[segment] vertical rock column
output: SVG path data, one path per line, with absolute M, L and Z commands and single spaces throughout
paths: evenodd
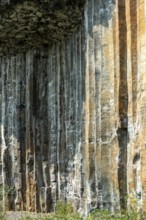
M 117 97 L 118 85 L 115 78 L 118 77 L 118 60 L 115 53 L 118 52 L 118 30 L 119 26 L 114 19 L 118 19 L 117 10 L 118 4 L 114 5 L 112 2 L 106 1 L 97 2 L 97 1 L 90 0 L 86 2 L 85 11 L 85 17 L 86 51 L 85 93 L 85 145 L 84 150 L 85 156 L 84 156 L 86 172 L 86 177 L 85 181 L 87 201 L 86 208 L 89 210 L 97 207 L 101 207 L 114 209 L 119 207 L 119 200 L 118 177 L 118 160 L 117 158 L 119 153 L 117 136 L 116 132 L 118 124 L 118 113 L 116 113 L 119 97 Z
M 34 112 L 33 109 L 35 108 L 34 97 L 34 86 L 35 88 L 34 81 L 34 76 L 33 55 L 33 51 L 29 51 L 26 55 L 26 103 L 25 102 L 26 108 L 25 115 L 26 135 L 26 140 L 25 138 L 26 144 L 26 175 L 26 209 L 30 211 L 34 211 L 35 209 L 35 198 L 36 194 L 35 175 L 35 169 L 34 171 L 35 165 L 35 144 L 34 140 L 35 134 L 35 119 L 33 116 Z
M 145 207 L 145 174 L 145 161 L 145 126 L 145 66 L 145 39 L 145 10 L 146 10 L 144 1 L 139 1 L 135 0 L 131 1 L 130 0 L 125 2 L 126 15 L 126 19 L 125 24 L 127 28 L 127 33 L 125 39 L 128 41 L 125 44 L 125 48 L 127 59 L 127 64 L 125 64 L 125 68 L 127 65 L 127 77 L 128 105 L 128 111 L 127 117 L 128 121 L 127 123 L 128 127 L 127 152 L 127 185 L 127 189 L 128 199 L 130 206 L 135 207 L 135 204 L 138 208 Z M 123 70 L 122 72 L 122 79 L 123 77 Z M 135 198 L 135 202 L 133 202 Z
M 137 10 L 137 66 L 137 90 L 136 94 L 137 94 L 137 114 L 136 120 L 134 124 L 135 133 L 135 137 L 136 141 L 134 143 L 134 152 L 132 160 L 133 160 L 133 178 L 135 185 L 135 196 L 137 199 L 139 204 L 143 206 L 143 207 L 145 211 L 146 205 L 146 172 L 146 161 L 145 157 L 146 153 L 146 138 L 145 140 L 146 134 L 146 112 L 145 114 L 146 103 L 146 61 L 145 63 L 146 57 L 146 49 L 145 51 L 146 44 L 146 40 L 145 42 L 146 36 L 146 1 L 143 1 L 137 0 L 136 4 Z M 133 80 L 134 85 L 135 84 L 135 80 Z M 134 6 L 133 4 L 133 8 L 134 10 Z
M 1 102 L 1 153 L 3 188 L 3 193 L 5 194 L 3 197 L 6 208 L 11 210 L 15 208 L 15 209 L 19 210 L 24 208 L 24 195 L 22 195 L 22 177 L 23 173 L 24 165 L 22 157 L 23 152 L 23 145 L 25 138 L 25 123 L 24 114 L 25 92 L 24 88 L 25 84 L 25 79 L 24 75 L 25 69 L 25 61 L 23 60 L 23 56 L 18 55 L 15 57 L 11 57 L 10 59 L 4 58 L 1 59 L 1 79 L 2 83 Z M 23 187 L 25 187 L 24 183 Z
M 138 104 L 138 92 L 137 88 L 138 84 L 138 46 L 137 48 L 138 42 L 138 37 L 137 33 L 138 29 L 138 13 L 137 15 L 138 9 L 137 0 L 133 0 L 135 1 L 127 1 L 126 4 L 126 14 L 127 36 L 127 66 L 128 98 L 128 134 L 127 159 L 127 186 L 129 197 L 128 201 L 132 201 L 133 197 L 137 197 L 136 192 L 138 190 L 137 185 L 137 184 L 140 180 L 138 176 L 138 168 L 140 160 L 139 159 L 140 155 L 139 148 L 137 145 L 137 136 L 138 128 L 137 123 L 139 119 L 138 118 L 137 110 Z M 130 205 L 132 206 L 135 205 L 131 203 Z

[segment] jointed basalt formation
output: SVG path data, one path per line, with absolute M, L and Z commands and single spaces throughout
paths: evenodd
M 95 208 L 107 208 L 113 210 L 126 208 L 135 201 L 138 208 L 146 208 L 146 103 L 146 26 L 145 17 L 146 13 L 145 0 L 118 0 L 52 1 L 1 1 L 0 34 L 0 49 L 1 53 L 0 64 L 0 146 L 1 161 L 0 172 L 0 183 L 3 188 L 10 187 L 8 196 L 3 195 L 3 201 L 10 210 L 23 210 L 47 212 L 53 210 L 57 201 L 72 202 L 74 208 L 85 214 Z

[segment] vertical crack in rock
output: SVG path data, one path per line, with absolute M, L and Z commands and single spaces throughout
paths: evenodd
M 60 63 L 62 64 L 60 70 L 60 92 L 59 90 L 60 98 L 60 127 L 61 125 L 60 134 L 60 138 L 59 157 L 59 161 L 60 161 L 59 165 L 60 169 L 60 173 L 62 174 L 60 182 L 60 186 L 62 193 L 60 196 L 60 199 L 66 202 L 67 197 L 66 193 L 67 187 L 67 167 L 68 159 L 67 161 L 66 136 L 66 122 L 65 124 L 66 118 L 66 112 L 65 110 L 67 106 L 66 103 L 66 97 L 64 96 L 65 92 L 66 82 L 65 73 L 66 75 L 66 69 L 65 52 L 65 45 L 63 44 L 60 48 Z
M 120 201 L 121 209 L 125 209 L 127 206 L 126 195 L 127 197 L 127 145 L 129 140 L 128 131 L 128 97 L 127 66 L 127 34 L 126 13 L 126 1 L 124 0 L 119 0 L 118 3 L 119 24 L 119 56 L 120 68 L 119 89 L 119 113 L 120 127 L 119 127 L 117 132 L 118 136 L 119 146 L 120 151 L 119 158 L 118 179 L 119 183 Z
M 20 179 L 18 179 L 18 182 L 22 183 L 21 184 L 19 188 L 19 192 L 21 193 L 22 198 L 18 209 L 25 210 L 26 196 L 26 189 L 25 170 L 26 172 L 25 166 L 26 162 L 25 151 L 26 144 L 25 146 L 25 136 L 26 132 L 25 117 L 25 112 L 26 102 L 25 98 L 26 78 L 25 74 L 26 72 L 26 58 L 24 53 L 22 56 L 18 56 L 18 58 L 14 61 L 16 62 L 15 65 L 16 65 L 18 69 L 17 68 L 19 78 L 17 81 L 18 89 L 17 93 L 19 94 L 19 98 L 17 102 L 16 106 L 18 117 L 19 124 L 18 131 L 19 135 L 20 151 Z M 18 200 L 19 202 L 19 197 Z M 13 67 L 12 68 L 13 70 Z M 16 158 L 16 155 L 15 156 Z

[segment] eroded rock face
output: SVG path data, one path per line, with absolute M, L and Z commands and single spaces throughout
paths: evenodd
M 0 35 L 4 43 L 1 49 L 7 51 L 6 42 L 13 42 L 14 47 L 8 43 L 11 54 L 7 53 L 0 58 L 0 116 L 1 129 L 0 137 L 1 151 L 0 182 L 3 187 L 9 186 L 11 190 L 8 197 L 3 196 L 3 202 L 7 204 L 10 210 L 23 210 L 47 212 L 52 211 L 57 201 L 59 200 L 72 202 L 74 208 L 85 214 L 95 208 L 107 208 L 113 210 L 127 208 L 128 205 L 145 208 L 145 190 L 146 142 L 145 138 L 146 126 L 145 122 L 146 118 L 145 110 L 146 92 L 146 75 L 145 71 L 146 45 L 145 1 L 131 0 L 85 0 L 84 5 L 84 14 L 82 18 L 82 22 L 71 37 L 63 38 L 72 32 L 71 24 L 79 24 L 76 19 L 70 19 L 70 25 L 64 27 L 70 27 L 68 33 L 60 27 L 61 34 L 57 34 L 58 38 L 53 37 L 54 29 L 49 29 L 43 25 L 43 34 L 48 36 L 44 42 L 41 37 L 33 38 L 41 27 L 40 22 L 36 29 L 34 20 L 27 33 L 31 36 L 26 37 L 23 30 L 18 32 L 23 34 L 22 45 L 17 44 L 17 33 L 14 38 L 8 35 L 8 40 Z M 35 16 L 31 17 L 29 12 L 29 19 L 38 19 L 37 12 L 44 14 L 39 20 L 41 23 L 43 18 L 51 18 L 43 4 L 51 5 L 51 1 L 43 3 L 40 8 L 36 0 L 31 2 L 26 10 L 35 10 Z M 11 13 L 16 18 L 16 7 L 21 8 L 19 15 L 22 19 L 24 14 L 22 8 L 27 5 L 24 1 L 10 5 L 8 20 L 9 25 Z M 50 10 L 52 14 L 62 13 L 62 9 L 53 7 L 54 11 Z M 82 10 L 74 12 L 82 15 Z M 1 18 L 5 19 L 6 11 Z M 70 11 L 66 9 L 66 17 Z M 42 46 L 45 41 L 48 46 Z M 28 18 L 26 12 L 24 20 Z M 18 22 L 12 21 L 16 26 Z M 53 20 L 47 24 L 53 24 Z M 51 37 L 51 45 L 48 43 Z M 68 7 L 66 2 L 64 8 Z M 20 51 L 24 46 L 25 50 Z M 31 31 L 36 33 L 31 35 Z

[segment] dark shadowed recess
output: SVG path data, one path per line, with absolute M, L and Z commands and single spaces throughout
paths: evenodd
M 121 209 L 126 209 L 127 207 L 127 202 L 126 198 L 127 194 L 127 146 L 129 141 L 128 124 L 128 97 L 127 66 L 127 35 L 126 14 L 126 0 L 122 0 L 118 2 L 119 25 L 119 48 L 120 68 L 119 91 L 119 108 L 120 126 L 117 131 L 118 137 L 120 154 L 119 157 L 118 182 L 119 181 L 120 202 Z

